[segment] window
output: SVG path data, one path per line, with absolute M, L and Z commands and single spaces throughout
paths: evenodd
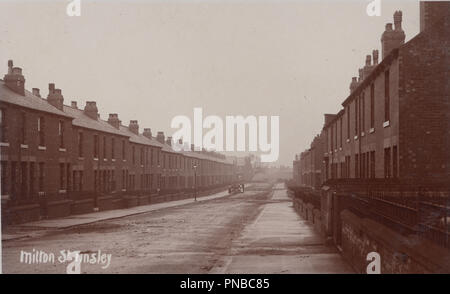
M 59 121 L 59 144 L 60 148 L 64 148 L 64 123 L 63 121 Z
M 391 152 L 390 148 L 385 148 L 384 151 L 384 174 L 385 178 L 390 178 L 391 176 Z
M 59 181 L 60 186 L 60 190 L 64 190 L 65 185 L 64 187 L 65 172 L 65 168 L 64 163 L 60 163 L 60 183 Z
M 374 106 L 375 108 L 374 101 L 374 84 L 371 84 L 370 91 L 370 128 L 374 128 L 375 120 L 375 116 L 374 118 L 375 113 Z
M 393 156 L 393 172 L 392 174 L 394 178 L 397 178 L 398 174 L 398 161 L 397 146 L 393 146 L 393 152 L 392 150 Z
M 98 135 L 94 135 L 94 158 L 98 158 L 99 148 L 99 139 Z
M 1 172 L 1 187 L 0 185 L 1 191 L 1 195 L 6 195 L 8 194 L 7 177 L 7 170 L 8 162 L 6 161 L 1 161 L 1 166 L 0 164 Z
M 20 127 L 20 142 L 21 144 L 25 144 L 26 140 L 26 114 L 22 112 L 21 114 Z
M 69 191 L 70 191 L 71 187 L 71 181 L 70 177 L 71 173 L 71 168 L 70 164 L 67 164 L 66 167 L 66 190 Z
M 354 125 L 354 133 L 356 137 L 358 133 L 358 101 L 359 100 L 355 99 L 354 104 L 355 105 L 354 109 L 355 114 L 354 118 L 355 116 Z
M 350 139 L 350 106 L 347 106 L 347 139 Z
M 106 153 L 106 136 L 103 136 L 103 158 L 107 158 Z
M 363 92 L 361 98 L 362 99 L 361 114 L 362 114 L 361 121 L 362 122 L 361 131 L 364 132 L 365 128 L 365 95 Z
M 80 132 L 78 134 L 78 155 L 79 157 L 83 157 L 83 134 L 84 133 Z
M 6 129 L 6 114 L 5 110 L 1 108 L 0 111 L 0 142 L 7 142 Z
M 30 171 L 30 180 L 29 184 L 30 190 L 29 188 L 30 195 L 34 195 L 35 191 L 35 164 L 34 162 L 30 162 L 29 173 Z
M 144 149 L 142 146 L 140 149 L 140 164 L 143 165 L 144 165 Z
M 342 149 L 343 141 L 343 130 L 342 132 L 343 124 L 343 117 L 341 117 L 340 120 L 340 128 L 339 126 L 340 132 L 340 146 Z
M 79 188 L 78 186 L 79 191 L 83 191 L 83 171 L 79 171 Z
M 111 141 L 111 158 L 114 159 L 115 157 L 115 138 L 112 138 Z
M 132 146 L 132 164 L 135 164 L 135 146 Z
M 38 120 L 38 132 L 39 146 L 45 146 L 45 132 L 44 134 L 45 126 L 45 121 L 44 117 L 39 117 Z
M 122 140 L 122 159 L 125 160 L 126 159 L 125 154 L 125 140 Z
M 359 178 L 359 155 L 357 154 L 355 154 L 355 178 Z
M 390 87 L 389 89 L 390 83 L 390 74 L 388 69 L 385 73 L 385 113 L 385 121 L 389 121 L 390 119 Z
M 21 196 L 25 198 L 28 196 L 28 179 L 27 175 L 28 175 L 27 163 L 22 161 L 20 166 L 21 168 Z
M 375 151 L 371 151 L 370 154 L 370 176 L 371 178 L 375 178 Z
M 44 163 L 42 162 L 39 163 L 38 178 L 38 190 L 42 192 L 43 190 L 44 192 L 44 175 L 45 177 L 44 170 Z

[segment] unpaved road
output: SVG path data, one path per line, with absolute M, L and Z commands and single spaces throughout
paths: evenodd
M 81 273 L 272 273 L 342 273 L 351 271 L 333 247 L 326 246 L 321 238 L 308 223 L 300 219 L 294 211 L 284 189 L 279 185 L 269 193 L 267 184 L 257 184 L 243 193 L 212 200 L 163 209 L 143 214 L 78 226 L 70 229 L 53 231 L 44 236 L 20 240 L 3 241 L 3 273 L 65 273 L 69 262 L 62 263 L 28 264 L 20 263 L 20 251 L 53 253 L 57 260 L 62 250 L 80 251 L 87 254 L 99 253 L 112 255 L 110 265 L 105 269 L 99 264 L 81 263 Z

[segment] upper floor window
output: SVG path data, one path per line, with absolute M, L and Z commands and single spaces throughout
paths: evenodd
M 98 158 L 99 148 L 99 139 L 98 135 L 94 135 L 94 158 Z
M 26 115 L 23 111 L 21 114 L 20 125 L 20 142 L 21 144 L 25 144 L 26 140 Z
M 390 73 L 388 69 L 385 73 L 385 121 L 389 121 L 390 119 Z
M 132 163 L 135 164 L 135 146 L 132 146 Z
M 6 114 L 5 110 L 6 109 L 0 108 L 0 142 L 7 142 L 6 133 Z
M 350 113 L 350 106 L 347 106 L 347 139 L 350 139 L 350 116 L 351 118 Z
M 59 126 L 58 130 L 59 138 L 59 144 L 60 148 L 64 148 L 64 123 L 63 121 L 59 121 Z
M 83 134 L 84 133 L 80 132 L 78 134 L 78 153 L 79 157 L 83 157 Z
M 126 151 L 125 148 L 125 140 L 122 140 L 122 159 L 125 160 L 126 159 L 125 152 Z
M 45 146 L 45 132 L 44 134 L 45 126 L 45 121 L 44 117 L 39 117 L 37 122 L 38 124 L 38 132 L 39 142 L 39 146 Z
M 112 138 L 111 141 L 111 158 L 114 159 L 115 157 L 115 138 Z
M 106 136 L 103 136 L 103 158 L 104 158 L 108 157 L 106 155 Z
M 355 114 L 354 118 L 355 116 L 354 123 L 354 133 L 356 137 L 358 133 L 358 99 L 355 99 L 354 102 L 354 107 L 355 105 L 354 110 Z
M 375 120 L 375 111 L 374 106 L 375 108 L 374 95 L 374 85 L 372 82 L 370 89 L 370 128 L 374 128 Z

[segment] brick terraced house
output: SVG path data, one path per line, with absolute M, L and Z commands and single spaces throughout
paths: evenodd
M 25 79 L 21 68 L 13 67 L 13 61 L 8 61 L 8 72 L 0 82 L 0 135 L 2 224 L 20 223 L 47 218 L 52 218 L 101 210 L 119 208 L 190 197 L 194 191 L 202 194 L 223 188 L 235 180 L 235 162 L 221 154 L 204 150 L 176 152 L 171 147 L 172 141 L 170 136 L 165 140 L 164 132 L 159 132 L 154 138 L 150 128 L 145 128 L 141 134 L 137 120 L 131 120 L 127 126 L 123 125 L 116 113 L 109 114 L 108 120 L 101 120 L 95 101 L 88 101 L 84 108 L 79 108 L 76 102 L 72 101 L 70 106 L 64 104 L 64 98 L 61 90 L 50 84 L 47 98 L 42 98 L 39 89 L 35 88 L 30 92 L 25 89 Z
M 325 114 L 325 121 L 321 134 L 316 137 L 308 150 L 295 157 L 294 164 L 296 184 L 316 188 L 326 181 L 332 179 L 353 179 L 394 178 L 412 181 L 430 181 L 449 182 L 450 176 L 450 2 L 420 2 L 421 32 L 405 44 L 405 34 L 402 28 L 402 11 L 394 12 L 394 25 L 388 23 L 381 38 L 382 52 L 380 61 L 378 50 L 374 50 L 371 55 L 367 55 L 364 67 L 359 70 L 359 77 L 353 77 L 350 86 L 350 94 L 342 103 L 343 109 L 336 114 Z

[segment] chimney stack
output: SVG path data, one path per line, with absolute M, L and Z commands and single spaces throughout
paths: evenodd
M 32 93 L 34 96 L 41 97 L 40 94 L 40 89 L 38 88 L 32 88 Z
M 386 24 L 385 32 L 383 33 L 381 38 L 382 48 L 382 55 L 383 59 L 393 50 L 399 47 L 404 44 L 405 38 L 405 34 L 403 30 L 401 25 L 402 21 L 402 12 L 397 10 L 394 14 L 395 31 L 392 27 L 392 23 Z
M 364 68 L 363 69 L 363 75 L 364 79 L 368 77 L 370 74 L 373 68 L 372 64 L 371 63 L 371 55 L 366 55 L 366 59 Z
M 71 107 L 75 109 L 78 109 L 77 104 L 77 102 L 75 101 L 71 101 Z
M 165 143 L 165 139 L 164 132 L 160 131 L 158 131 L 157 136 L 156 138 L 159 143 L 163 144 Z
M 193 144 L 191 144 L 191 151 L 195 151 L 195 145 Z
M 84 111 L 85 115 L 86 115 L 92 119 L 97 120 L 98 120 L 99 115 L 98 114 L 98 110 L 95 101 L 87 101 L 85 106 Z
M 379 62 L 379 51 L 377 50 L 373 50 L 372 53 L 373 61 L 373 65 L 376 66 Z
M 151 128 L 144 128 L 144 130 L 143 134 L 146 138 L 151 139 L 152 139 L 152 135 Z
M 167 145 L 172 146 L 172 137 L 170 136 L 168 136 L 166 142 Z
M 118 117 L 118 114 L 116 113 L 110 113 L 108 119 L 108 123 L 114 127 L 114 128 L 119 129 L 120 127 L 121 122 Z
M 47 99 L 48 103 L 52 105 L 62 111 L 63 109 L 63 105 L 64 99 L 62 95 L 61 89 L 55 89 L 55 84 L 53 83 L 49 83 L 49 93 L 47 97 Z
M 350 93 L 351 93 L 357 88 L 358 84 L 357 78 L 355 77 L 353 77 L 349 88 L 350 88 Z
M 136 120 L 130 120 L 129 126 L 129 130 L 134 133 L 138 135 L 139 133 L 139 128 L 138 121 Z
M 25 83 L 25 79 L 23 75 L 22 74 L 22 69 L 18 67 L 13 67 L 13 61 L 9 59 L 8 64 L 8 71 L 6 75 L 4 76 L 4 80 L 7 87 L 18 94 L 25 96 L 25 89 L 24 85 Z

